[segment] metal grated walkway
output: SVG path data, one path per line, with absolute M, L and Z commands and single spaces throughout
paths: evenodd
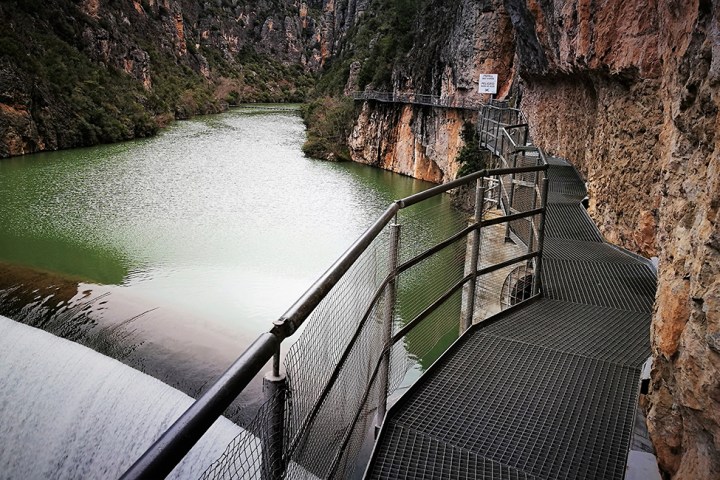
M 548 176 L 550 183 L 543 276 L 544 298 L 515 310 L 506 311 L 470 329 L 389 411 L 365 476 L 372 479 L 417 479 L 456 478 L 520 479 L 531 478 L 573 479 L 620 479 L 624 477 L 637 401 L 641 365 L 650 354 L 649 331 L 656 279 L 648 263 L 605 242 L 579 202 L 586 195 L 584 185 L 572 166 L 560 159 L 552 159 Z

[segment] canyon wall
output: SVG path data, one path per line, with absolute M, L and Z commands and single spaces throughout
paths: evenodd
M 506 0 L 506 6 L 517 32 L 519 69 L 523 85 L 522 108 L 528 116 L 536 141 L 551 153 L 566 157 L 577 165 L 589 184 L 590 212 L 608 239 L 645 256 L 659 256 L 659 283 L 651 335 L 654 359 L 648 421 L 661 469 L 671 478 L 720 478 L 720 229 L 720 174 L 718 162 L 718 86 L 720 82 L 720 51 L 717 2 L 658 2 L 650 0 L 627 2 L 542 1 Z
M 465 121 L 472 121 L 477 117 L 469 111 L 465 112 L 454 109 L 437 109 L 408 105 L 400 106 L 389 104 L 365 102 L 354 127 L 348 143 L 353 160 L 427 181 L 441 183 L 454 179 L 458 168 L 455 159 L 463 145 L 460 135 Z
M 515 47 L 510 19 L 503 8 L 501 0 L 484 1 L 457 0 L 420 2 L 421 6 L 415 13 L 412 48 L 406 54 L 396 60 L 388 84 L 368 83 L 365 89 L 391 91 L 397 94 L 408 93 L 432 94 L 457 104 L 478 105 L 486 98 L 477 93 L 477 79 L 481 72 L 497 72 L 499 76 L 499 95 L 506 96 L 510 94 L 515 74 L 514 55 Z M 386 104 L 372 101 L 363 104 L 349 139 L 350 153 L 354 161 L 370 164 L 399 173 L 439 183 L 454 180 L 459 166 L 455 160 L 463 144 L 461 137 L 463 123 L 476 121 L 476 109 L 442 109 L 411 105 Z M 352 68 L 356 73 L 369 58 L 360 58 Z M 350 75 L 349 84 L 358 79 Z M 346 86 L 345 91 L 355 90 L 352 86 Z
M 333 0 L 217 0 L 206 2 L 183 0 L 134 0 L 126 3 L 103 0 L 52 0 L 47 2 L 26 0 L 0 3 L 0 116 L 0 158 L 32 152 L 123 140 L 150 135 L 169 120 L 220 111 L 235 103 L 262 101 L 303 101 L 314 82 L 314 75 L 330 52 L 323 53 L 323 9 L 333 13 Z
M 720 78 L 720 1 L 645 0 L 596 2 L 584 0 L 516 0 L 473 2 L 429 2 L 424 15 L 439 23 L 433 28 L 418 17 L 418 34 L 408 55 L 396 61 L 389 85 L 369 84 L 367 88 L 475 98 L 473 83 L 480 72 L 500 72 L 500 96 L 520 103 L 531 124 L 534 141 L 549 152 L 572 161 L 587 181 L 590 200 L 589 211 L 607 239 L 644 256 L 659 258 L 658 288 L 651 337 L 654 362 L 648 408 L 649 429 L 664 476 L 677 479 L 720 478 L 720 171 L 717 134 Z M 459 111 L 365 102 L 349 140 L 353 159 L 433 181 L 450 181 L 458 168 L 452 161 L 460 146 L 459 127 L 466 118 Z

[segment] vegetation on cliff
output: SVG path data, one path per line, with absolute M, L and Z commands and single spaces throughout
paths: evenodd
M 0 19 L 5 27 L 0 30 L 0 158 L 25 153 L 116 141 L 151 135 L 168 120 L 221 111 L 229 105 L 245 102 L 295 102 L 304 100 L 315 81 L 307 60 L 310 41 L 302 35 L 315 29 L 311 19 L 301 25 L 299 20 L 280 29 L 274 26 L 273 9 L 286 13 L 292 2 L 283 3 L 284 8 L 265 6 L 270 12 L 261 12 L 255 2 L 223 2 L 199 5 L 194 2 L 89 2 L 24 0 L 0 2 Z
M 308 138 L 303 148 L 306 154 L 313 157 L 346 160 L 351 159 L 346 142 L 357 114 L 352 101 L 344 97 L 351 90 L 362 90 L 369 86 L 381 90 L 392 90 L 392 73 L 396 64 L 401 61 L 413 47 L 416 33 L 415 27 L 418 17 L 427 1 L 403 0 L 372 0 L 363 15 L 345 32 L 335 56 L 329 58 L 319 78 L 314 93 L 315 98 L 302 112 L 308 129 Z M 359 66 L 352 75 L 354 63 Z
M 355 117 L 355 107 L 352 99 L 345 97 L 322 96 L 303 106 L 302 112 L 307 128 L 307 139 L 303 147 L 304 153 L 311 157 L 339 161 L 350 160 L 347 142 Z
M 459 152 L 456 161 L 460 166 L 456 177 L 461 177 L 481 170 L 486 168 L 486 152 L 480 148 L 478 135 L 474 125 L 469 122 L 465 122 L 463 128 L 461 136 L 463 140 L 464 145 Z
M 419 17 L 429 0 L 373 0 L 361 18 L 347 31 L 337 54 L 328 62 L 318 85 L 318 92 L 330 95 L 341 95 L 348 81 L 351 63 L 358 61 L 360 65 L 356 87 L 361 90 L 370 85 L 377 89 L 391 89 L 393 67 L 404 58 L 413 47 L 418 32 L 416 26 Z

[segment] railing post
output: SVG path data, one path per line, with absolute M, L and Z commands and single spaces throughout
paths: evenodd
M 285 467 L 283 458 L 284 448 L 285 399 L 287 388 L 286 376 L 280 373 L 279 347 L 273 358 L 273 370 L 265 375 L 263 381 L 263 387 L 264 395 L 268 409 L 262 439 L 262 480 L 281 480 Z
M 512 213 L 513 203 L 514 199 L 515 183 L 515 173 L 510 174 L 510 181 L 508 199 L 508 211 L 504 213 L 508 215 Z M 510 222 L 507 222 L 505 236 L 505 242 L 511 242 L 510 231 Z M 512 153 L 513 157 L 513 161 L 512 168 L 517 168 L 517 155 Z
M 528 245 L 527 254 L 532 253 L 535 246 L 534 241 L 535 237 L 534 218 L 532 215 L 529 219 L 529 230 Z M 534 177 L 534 182 L 533 192 L 530 209 L 533 210 L 537 207 L 537 200 L 538 172 L 531 172 Z
M 472 236 L 468 240 L 471 249 L 469 270 L 472 276 L 464 291 L 467 301 L 462 303 L 466 306 L 461 324 L 460 329 L 461 334 L 472 326 L 474 316 L 479 252 L 481 240 L 481 227 L 480 223 L 483 219 L 484 209 L 485 187 L 484 176 L 477 180 L 476 187 L 474 217 L 471 221 L 477 225 L 476 229 L 470 234 Z
M 395 306 L 397 294 L 397 269 L 399 257 L 400 226 L 397 222 L 397 215 L 394 223 L 389 226 L 390 230 L 390 247 L 388 261 L 388 268 L 391 278 L 385 289 L 385 299 L 383 319 L 383 338 L 382 343 L 384 351 L 383 353 L 379 372 L 378 407 L 376 414 L 376 436 L 382 424 L 387 410 L 387 397 L 389 385 L 390 365 L 390 353 L 392 342 L 392 334 L 394 319 Z
M 486 121 L 485 112 L 485 108 L 486 107 L 482 106 L 479 111 L 478 116 L 479 114 L 478 121 L 478 132 L 479 144 L 486 144 L 486 137 L 484 132 L 485 128 L 485 119 Z
M 541 216 L 538 228 L 538 249 L 539 253 L 536 259 L 536 271 L 535 276 L 536 278 L 534 295 L 540 294 L 542 287 L 542 260 L 544 243 L 545 223 L 547 212 L 547 202 L 549 182 L 547 175 L 547 171 L 546 169 L 543 184 L 541 206 L 544 210 Z

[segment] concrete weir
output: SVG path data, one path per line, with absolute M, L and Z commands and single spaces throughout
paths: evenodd
M 118 478 L 189 406 L 194 399 L 156 379 L 90 349 L 40 330 L 0 316 L 0 375 L 2 382 L 0 394 L 0 469 L 4 478 L 49 478 L 60 479 L 83 478 Z M 242 429 L 225 418 L 220 418 L 196 446 L 175 469 L 169 478 L 197 478 Z

